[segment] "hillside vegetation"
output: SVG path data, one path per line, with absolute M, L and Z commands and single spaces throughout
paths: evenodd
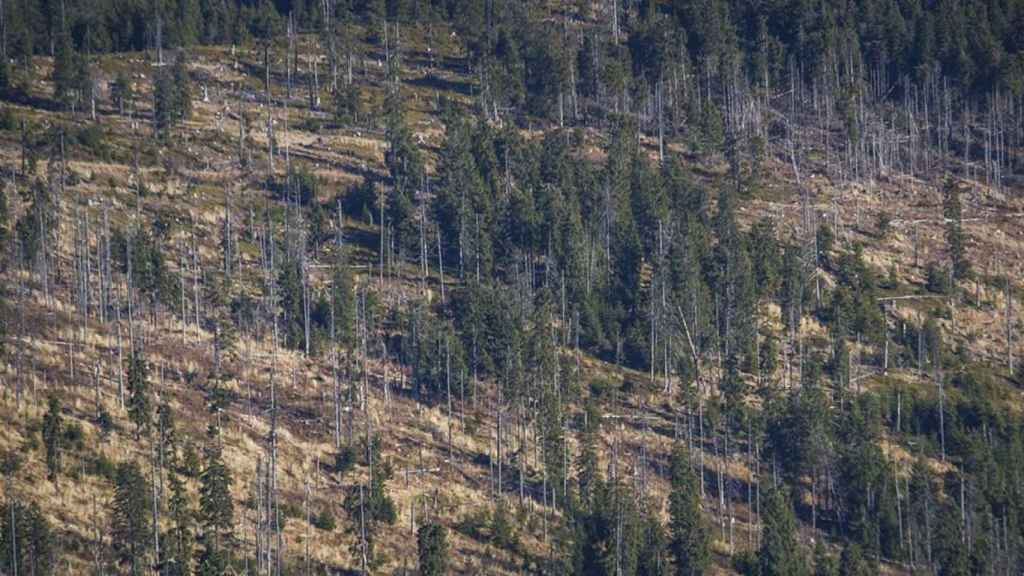
M 1024 571 L 1024 368 L 1019 308 L 1024 287 L 1024 1 L 817 0 L 529 0 L 5 0 L 0 12 L 0 575 L 97 574 L 422 574 L 741 575 L 1016 574 Z

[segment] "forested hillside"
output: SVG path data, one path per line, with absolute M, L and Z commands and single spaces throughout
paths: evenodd
M 1024 0 L 0 0 L 0 575 L 471 574 L 843 576 L 1024 574 L 1024 368 L 1020 308 L 1024 281 Z

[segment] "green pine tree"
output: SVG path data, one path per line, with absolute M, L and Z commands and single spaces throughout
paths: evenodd
M 954 278 L 959 279 L 969 278 L 971 271 L 971 266 L 966 253 L 965 235 L 962 226 L 962 209 L 960 199 L 961 190 L 959 182 L 948 176 L 943 188 L 943 213 L 945 220 L 945 235 L 950 258 L 950 263 Z
M 54 58 L 54 64 L 52 77 L 54 86 L 53 98 L 65 109 L 70 109 L 75 101 L 75 80 L 76 74 L 75 70 L 76 58 L 71 38 L 68 34 L 61 34 L 58 40 Z
M 161 138 L 168 138 L 170 129 L 176 124 L 175 101 L 175 91 L 172 74 L 165 68 L 161 68 L 154 73 L 153 86 L 153 96 L 154 100 L 153 113 L 154 128 Z
M 691 468 L 685 449 L 681 446 L 676 446 L 673 451 L 671 465 L 671 492 L 669 496 L 670 534 L 669 549 L 674 559 L 674 574 L 681 576 L 693 576 L 704 574 L 710 565 L 709 532 L 702 515 L 699 488 L 696 477 Z
M 179 476 L 172 471 L 168 476 L 170 490 L 169 511 L 170 527 L 163 537 L 164 546 L 161 567 L 161 576 L 187 576 L 192 574 L 194 536 L 193 532 L 194 514 L 186 486 Z
M 192 93 L 191 80 L 188 68 L 188 59 L 185 50 L 179 50 L 171 68 L 172 90 L 172 113 L 175 123 L 186 121 L 191 117 L 192 109 Z
M 9 492 L 7 501 L 0 509 L 0 574 L 46 576 L 57 573 L 58 554 L 56 537 L 49 521 L 35 502 L 23 502 L 16 499 Z
M 366 451 L 368 458 L 367 464 L 373 463 L 372 474 L 369 482 L 350 487 L 343 502 L 343 506 L 352 522 L 348 525 L 349 533 L 353 535 L 352 551 L 355 558 L 365 557 L 369 567 L 375 566 L 379 560 L 375 554 L 375 545 L 382 528 L 393 524 L 397 519 L 395 504 L 388 493 L 387 484 L 392 474 L 391 466 L 380 456 L 380 439 L 375 437 L 370 441 Z
M 147 483 L 136 462 L 123 462 L 118 466 L 115 478 L 115 491 L 112 515 L 111 540 L 118 563 L 128 568 L 130 575 L 135 576 L 142 574 L 146 571 L 148 546 L 152 537 Z
M 60 470 L 63 430 L 63 419 L 61 415 L 60 403 L 56 396 L 51 394 L 48 398 L 48 409 L 43 420 L 42 435 L 46 453 L 47 477 L 52 482 L 56 481 Z
M 857 543 L 851 543 L 844 547 L 839 563 L 839 576 L 871 576 L 878 573 L 878 566 L 873 564 L 865 555 L 863 551 Z
M 220 549 L 221 541 L 232 533 L 234 522 L 234 505 L 231 495 L 232 475 L 223 461 L 223 449 L 219 438 L 213 438 L 204 451 L 205 460 L 203 469 L 200 475 L 200 502 L 199 517 L 203 532 L 204 548 Z
M 417 534 L 419 569 L 420 576 L 442 576 L 447 573 L 448 565 L 448 553 L 447 530 L 443 525 L 436 523 L 428 523 L 420 527 Z
M 330 294 L 330 303 L 333 320 L 334 338 L 337 343 L 343 345 L 349 345 L 353 344 L 356 309 L 355 295 L 351 272 L 346 254 L 339 254 L 332 271 Z
M 147 433 L 151 424 L 151 408 L 149 396 L 148 371 L 148 366 L 141 352 L 137 349 L 132 355 L 129 366 L 127 381 L 127 388 L 129 393 L 128 410 L 129 416 L 135 427 L 135 433 L 137 440 L 143 433 Z
M 807 574 L 807 561 L 798 541 L 797 524 L 788 493 L 782 488 L 774 488 L 767 491 L 764 498 L 764 510 L 762 514 L 764 524 L 762 544 L 759 554 L 760 576 L 802 576 Z

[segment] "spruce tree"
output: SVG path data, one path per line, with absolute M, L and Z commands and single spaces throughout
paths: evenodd
M 797 524 L 788 494 L 784 488 L 772 488 L 766 492 L 764 499 L 764 510 L 762 514 L 764 521 L 762 545 L 759 554 L 760 576 L 802 576 L 808 573 L 806 566 L 806 559 L 798 541 Z
M 208 549 L 220 549 L 221 540 L 230 535 L 233 529 L 234 507 L 230 489 L 233 481 L 229 470 L 223 462 L 223 449 L 219 438 L 213 438 L 204 451 L 205 459 L 203 470 L 200 475 L 200 510 L 199 516 L 203 530 L 203 546 Z
M 53 95 L 55 100 L 62 108 L 70 109 L 74 103 L 75 83 L 76 74 L 75 69 L 76 57 L 70 36 L 66 33 L 59 36 L 54 59 L 53 78 L 54 90 Z
M 351 272 L 346 254 L 342 252 L 337 258 L 332 271 L 330 294 L 334 326 L 334 337 L 337 344 L 348 345 L 353 343 L 356 308 L 355 296 Z
M 161 138 L 168 138 L 170 129 L 175 123 L 173 78 L 166 68 L 161 68 L 154 73 L 153 86 L 153 117 L 154 129 Z
M 840 568 L 838 560 L 835 556 L 829 553 L 825 545 L 820 541 L 816 543 L 814 551 L 814 576 L 839 576 L 840 572 Z
M 959 183 L 951 177 L 948 177 L 943 188 L 943 213 L 945 221 L 945 236 L 949 253 L 951 269 L 954 279 L 965 279 L 970 276 L 971 268 L 966 252 L 965 237 L 962 226 L 962 209 L 960 199 L 961 192 Z
M 135 427 L 136 440 L 144 433 L 148 432 L 151 422 L 151 408 L 149 396 L 148 371 L 148 366 L 140 350 L 136 350 L 132 355 L 129 366 L 127 384 L 129 395 L 128 410 L 129 416 Z
M 352 521 L 349 525 L 349 532 L 353 535 L 352 552 L 355 557 L 365 557 L 368 566 L 376 566 L 378 559 L 375 554 L 375 544 L 381 529 L 394 523 L 397 519 L 395 504 L 388 493 L 387 484 L 392 474 L 391 466 L 380 456 L 380 438 L 374 437 L 367 448 L 368 464 L 372 464 L 372 474 L 369 482 L 350 487 L 343 502 L 343 506 Z
M 58 556 L 56 539 L 49 521 L 35 502 L 21 502 L 9 493 L 7 502 L 0 508 L 0 574 L 15 575 L 47 576 L 56 573 Z
M 117 73 L 114 81 L 110 85 L 110 96 L 112 101 L 118 108 L 119 113 L 123 115 L 127 104 L 129 107 L 134 97 L 131 78 L 122 70 Z
M 179 50 L 171 68 L 172 90 L 172 113 L 175 124 L 187 120 L 191 117 L 192 109 L 192 95 L 191 80 L 188 68 L 187 55 L 184 50 Z
M 115 492 L 112 515 L 111 539 L 115 554 L 119 564 L 128 568 L 132 576 L 143 574 L 146 570 L 146 560 L 148 545 L 152 539 L 147 481 L 143 476 L 136 462 L 123 462 L 118 466 L 115 478 Z
M 172 471 L 168 477 L 171 495 L 169 501 L 170 528 L 164 535 L 162 540 L 165 544 L 164 557 L 161 562 L 161 576 L 187 576 L 192 574 L 194 536 L 193 532 L 194 514 L 186 486 L 177 474 Z
M 710 565 L 709 534 L 701 510 L 699 486 L 690 465 L 685 449 L 681 446 L 677 446 L 673 449 L 671 465 L 671 492 L 669 496 L 670 534 L 669 549 L 674 559 L 674 574 L 681 576 L 693 576 L 704 574 Z
M 966 576 L 971 573 L 969 553 L 965 544 L 960 511 L 959 507 L 953 502 L 949 502 L 942 506 L 937 516 L 936 521 L 934 541 L 934 555 L 937 567 L 937 576 Z
M 878 573 L 878 566 L 872 564 L 858 544 L 854 543 L 850 543 L 844 547 L 839 563 L 839 576 L 871 576 Z
M 442 525 L 432 521 L 420 527 L 417 534 L 419 569 L 420 576 L 442 576 L 447 573 L 448 555 L 447 529 Z
M 0 58 L 0 99 L 7 98 L 10 92 L 12 86 L 11 77 L 12 70 L 6 58 Z
M 52 482 L 56 482 L 60 470 L 61 454 L 62 449 L 61 442 L 63 434 L 63 420 L 59 401 L 55 395 L 51 394 L 48 398 L 48 409 L 43 420 L 42 433 L 43 441 L 46 451 L 47 478 Z
M 360 88 L 353 83 L 343 86 L 339 86 L 335 92 L 334 99 L 334 112 L 336 121 L 343 124 L 352 125 L 358 125 L 361 119 L 364 115 L 364 107 L 362 101 L 362 96 Z

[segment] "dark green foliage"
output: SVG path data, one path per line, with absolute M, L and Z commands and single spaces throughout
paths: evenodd
M 0 99 L 7 98 L 12 86 L 12 70 L 6 58 L 0 59 Z
M 365 115 L 365 107 L 363 103 L 361 90 L 354 83 L 343 86 L 339 86 L 334 96 L 334 111 L 335 119 L 340 123 L 350 125 L 359 125 L 362 121 Z
M 839 562 L 839 576 L 870 576 L 878 574 L 878 566 L 865 556 L 860 547 L 855 543 L 844 546 Z
M 425 168 L 421 152 L 414 142 L 412 133 L 406 122 L 399 92 L 395 92 L 388 95 L 385 112 L 387 149 L 385 156 L 385 162 L 390 178 L 390 188 L 386 196 L 385 214 L 386 224 L 392 226 L 399 242 L 399 248 L 413 255 L 418 248 L 419 231 L 415 218 L 415 191 L 423 189 L 425 182 Z
M 0 508 L 0 573 L 7 574 L 46 576 L 56 573 L 58 559 L 57 540 L 49 521 L 42 513 L 35 502 L 21 502 L 9 494 L 6 502 Z
M 420 308 L 413 311 L 410 320 L 412 324 L 411 331 L 415 339 L 412 357 L 412 379 L 418 397 L 430 403 L 437 403 L 448 399 L 448 393 L 451 389 L 454 396 L 460 385 L 458 380 L 465 371 L 465 364 L 462 343 L 457 337 L 450 323 L 439 320 L 428 309 Z
M 442 244 L 446 247 L 445 257 L 451 269 L 458 269 L 460 274 L 464 274 L 467 268 L 474 277 L 489 276 L 492 262 L 491 241 L 487 234 L 480 234 L 478 230 L 489 230 L 494 224 L 492 199 L 480 175 L 480 171 L 473 154 L 472 128 L 466 123 L 461 121 L 447 128 L 447 135 L 438 170 L 439 176 L 433 207 L 434 216 L 437 222 Z
M 490 527 L 491 537 L 491 542 L 499 548 L 515 552 L 520 544 L 519 537 L 511 518 L 508 504 L 501 498 L 495 505 Z
M 291 172 L 285 185 L 281 195 L 284 200 L 297 203 L 303 206 L 309 206 L 317 201 L 317 196 L 319 192 L 319 182 L 316 176 L 304 166 Z
M 110 85 L 110 96 L 113 102 L 120 112 L 124 115 L 126 107 L 130 107 L 134 97 L 134 92 L 131 80 L 124 71 L 120 71 Z
M 962 225 L 962 210 L 960 200 L 960 183 L 949 176 L 943 188 L 943 215 L 945 219 L 945 234 L 953 277 L 957 279 L 967 279 L 971 273 L 971 268 L 966 251 L 966 240 Z
M 40 180 L 35 180 L 31 185 L 31 203 L 26 213 L 19 218 L 16 225 L 17 234 L 23 260 L 27 264 L 36 263 L 42 258 L 50 258 L 49 254 L 44 252 L 57 233 L 60 224 L 57 209 L 57 200 L 50 187 Z
M 324 507 L 318 514 L 313 517 L 312 522 L 313 526 L 320 530 L 329 532 L 334 530 L 336 526 L 335 518 L 329 507 Z
M 336 453 L 335 458 L 334 471 L 342 478 L 350 471 L 353 469 L 356 464 L 357 456 L 355 449 L 350 446 L 344 446 Z
M 652 507 L 647 507 L 643 512 L 642 529 L 642 545 L 638 555 L 637 576 L 659 576 L 665 573 L 668 568 L 670 560 L 670 554 L 668 550 L 668 537 L 657 513 Z
M 179 51 L 176 56 L 174 62 L 171 66 L 158 69 L 154 77 L 154 123 L 157 130 L 164 139 L 168 137 L 171 128 L 190 118 L 192 107 L 191 83 L 185 51 Z
M 140 350 L 136 350 L 132 355 L 129 365 L 127 379 L 127 389 L 129 394 L 128 403 L 128 410 L 129 416 L 135 427 L 136 439 L 143 433 L 148 433 L 152 418 L 149 394 L 148 372 L 149 368 Z
M 683 447 L 678 446 L 673 449 L 671 466 L 671 491 L 669 497 L 669 550 L 674 560 L 673 573 L 679 576 L 692 576 L 704 574 L 710 565 L 710 535 L 702 515 L 699 484 L 690 466 L 689 459 Z
M 186 485 L 175 473 L 171 472 L 168 476 L 168 482 L 170 489 L 170 496 L 168 504 L 168 512 L 171 523 L 170 528 L 164 533 L 161 566 L 161 576 L 186 576 L 192 573 L 195 515 Z
M 949 502 L 939 509 L 936 520 L 936 531 L 934 548 L 938 576 L 965 576 L 972 574 L 968 551 L 964 544 L 960 511 L 954 502 Z
M 278 290 L 282 320 L 282 329 L 285 345 L 294 349 L 302 349 L 305 344 L 305 314 L 304 310 L 305 298 L 305 285 L 304 270 L 299 259 L 291 259 L 282 264 L 278 280 Z
M 62 34 L 57 42 L 56 52 L 54 58 L 53 80 L 54 88 L 54 98 L 63 108 L 70 109 L 76 100 L 74 95 L 76 73 L 75 68 L 76 57 L 71 39 L 66 34 Z
M 435 523 L 428 523 L 420 527 L 417 533 L 418 554 L 419 562 L 419 576 L 442 576 L 447 573 L 448 555 L 447 529 L 442 525 Z
M 111 542 L 119 565 L 126 567 L 133 576 L 146 572 L 148 547 L 152 537 L 150 518 L 149 501 L 147 497 L 148 484 L 135 462 L 123 462 L 118 467 L 115 483 L 115 490 L 111 524 Z
M 178 280 L 167 265 L 160 238 L 155 238 L 148 227 L 142 227 L 127 234 L 116 230 L 112 239 L 112 248 L 122 273 L 129 274 L 129 268 L 133 288 L 148 296 L 152 303 L 161 302 L 172 306 L 177 304 L 178 289 Z
M 830 427 L 830 408 L 825 391 L 818 381 L 821 366 L 816 358 L 804 359 L 803 382 L 800 390 L 773 406 L 767 426 L 767 434 L 771 451 L 776 457 L 784 477 L 794 486 L 803 475 L 814 475 L 832 451 L 832 437 Z
M 926 287 L 929 292 L 940 294 L 948 294 L 951 290 L 951 279 L 949 269 L 942 266 L 935 262 L 930 262 L 926 268 Z
M 816 543 L 814 551 L 814 576 L 840 576 L 840 560 L 833 555 L 829 553 L 825 545 L 820 541 Z
M 374 438 L 367 448 L 368 463 L 371 467 L 372 473 L 369 482 L 349 487 L 342 505 L 351 521 L 346 527 L 353 537 L 353 555 L 360 558 L 364 553 L 372 567 L 377 559 L 375 555 L 375 545 L 379 532 L 397 521 L 397 513 L 394 502 L 388 494 L 387 483 L 391 478 L 392 472 L 390 465 L 380 457 L 379 438 Z
M 206 549 L 219 548 L 221 539 L 230 537 L 233 528 L 234 506 L 231 495 L 232 477 L 230 471 L 223 462 L 222 447 L 219 438 L 212 438 L 204 451 L 204 463 L 200 478 L 199 519 L 203 534 L 203 542 Z
M 797 526 L 789 496 L 783 488 L 774 488 L 766 491 L 763 497 L 763 507 L 762 516 L 764 523 L 762 542 L 759 557 L 760 576 L 800 576 L 808 574 L 806 557 L 798 540 Z
M 48 398 L 48 409 L 43 419 L 42 434 L 43 441 L 46 451 L 46 460 L 48 479 L 54 483 L 57 479 L 61 466 L 61 455 L 63 448 L 63 419 L 61 412 L 60 403 L 56 396 L 51 394 Z
M 356 313 L 356 298 L 349 261 L 344 254 L 340 254 L 332 269 L 330 292 L 330 314 L 328 328 L 331 332 L 336 343 L 348 346 L 354 344 Z

